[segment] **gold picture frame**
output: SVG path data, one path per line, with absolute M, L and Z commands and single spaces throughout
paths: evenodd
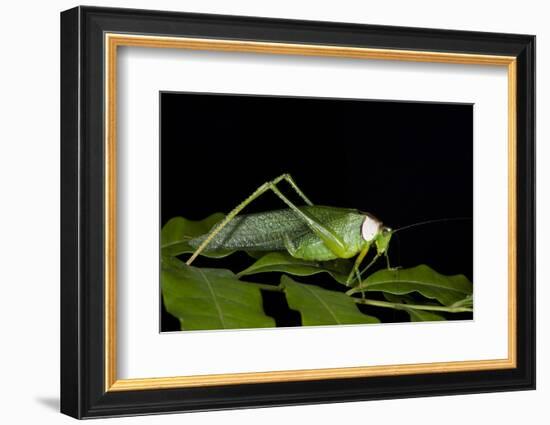
M 385 397 L 434 393 L 421 382 L 423 375 L 439 375 L 442 394 L 506 388 L 521 389 L 534 387 L 534 318 L 532 314 L 534 299 L 534 247 L 533 224 L 529 216 L 534 199 L 533 171 L 534 117 L 534 37 L 383 27 L 372 27 L 382 39 L 372 46 L 363 30 L 367 27 L 293 21 L 272 21 L 259 18 L 225 17 L 142 11 L 138 14 L 118 9 L 78 7 L 62 13 L 62 113 L 64 124 L 62 135 L 62 174 L 79 178 L 63 188 L 63 232 L 62 322 L 67 323 L 62 330 L 62 411 L 76 418 L 204 409 L 205 403 L 212 408 L 374 398 L 376 389 L 364 384 L 354 397 L 332 386 L 333 397 L 319 397 L 316 391 L 352 379 L 359 383 L 368 378 L 410 376 L 410 383 L 392 387 Z M 136 47 L 324 57 L 493 66 L 506 68 L 508 85 L 508 320 L 507 324 L 508 354 L 505 359 L 463 361 L 206 375 L 120 379 L 117 374 L 117 213 L 117 56 L 121 47 Z M 255 401 L 250 393 L 235 395 L 230 388 L 244 385 L 251 391 L 266 391 L 264 401 Z M 227 391 L 226 403 L 211 399 L 200 389 L 213 387 Z M 281 389 L 283 383 L 295 383 L 300 389 L 301 399 Z M 445 378 L 451 373 L 462 373 L 463 386 L 451 385 Z M 303 32 L 303 36 L 283 35 L 289 25 Z M 82 210 L 92 199 L 101 203 L 94 211 Z M 148 403 L 135 394 L 147 390 L 152 395 Z M 274 29 L 272 33 L 261 30 L 268 22 Z M 168 396 L 167 390 L 179 390 L 178 396 Z M 102 321 L 91 324 L 99 312 Z M 87 219 L 95 212 L 102 212 L 97 218 Z M 331 31 L 341 34 L 331 41 Z M 83 75 L 96 75 L 83 81 Z M 518 205 L 520 197 L 527 203 Z M 99 95 L 92 91 L 101 87 Z
M 516 112 L 516 58 L 512 56 L 499 56 L 472 54 L 325 46 L 208 39 L 167 37 L 105 33 L 105 63 L 106 81 L 105 92 L 107 125 L 105 134 L 107 174 L 105 192 L 106 217 L 105 252 L 106 273 L 105 278 L 105 310 L 106 342 L 105 360 L 106 366 L 105 391 L 161 389 L 184 387 L 226 385 L 273 382 L 346 378 L 445 372 L 490 370 L 512 368 L 516 367 L 516 322 L 515 318 L 516 300 L 515 248 L 516 244 L 516 193 L 515 176 L 516 162 L 515 158 L 516 144 L 515 122 Z M 116 370 L 116 183 L 116 122 L 117 52 L 119 47 L 141 47 L 270 54 L 335 57 L 346 58 L 499 66 L 508 68 L 508 149 L 509 153 L 508 170 L 509 176 L 508 197 L 509 255 L 508 272 L 509 276 L 508 321 L 508 359 L 503 359 L 415 364 L 298 370 L 286 371 L 187 376 L 165 378 L 117 379 Z

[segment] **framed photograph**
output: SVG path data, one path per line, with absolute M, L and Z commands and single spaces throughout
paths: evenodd
M 79 418 L 535 389 L 534 89 L 535 36 L 119 9 L 79 7 L 61 13 L 61 161 L 62 165 L 61 412 Z

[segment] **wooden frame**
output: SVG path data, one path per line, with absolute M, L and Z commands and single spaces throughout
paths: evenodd
M 79 418 L 87 417 L 286 404 L 292 404 L 534 388 L 535 347 L 534 274 L 534 37 L 528 36 L 310 22 L 83 7 L 79 7 L 62 13 L 62 342 L 61 411 Z M 116 108 L 116 56 L 118 46 L 138 46 L 296 55 L 323 56 L 504 66 L 508 68 L 509 100 L 509 242 L 508 359 L 417 364 L 385 366 L 120 380 L 116 373 Z

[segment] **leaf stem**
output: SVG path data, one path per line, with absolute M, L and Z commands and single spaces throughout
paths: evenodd
M 448 312 L 452 313 L 467 312 L 473 312 L 473 308 L 463 307 L 457 307 L 435 306 L 426 305 L 408 304 L 393 303 L 391 302 L 375 300 L 365 299 L 353 298 L 354 301 L 359 304 L 371 305 L 380 307 L 391 308 L 402 310 L 413 309 L 419 310 L 434 311 Z
M 257 283 L 253 282 L 255 283 L 250 282 L 253 284 L 257 286 L 261 289 L 263 290 L 277 292 L 281 292 L 283 291 L 282 288 L 281 289 L 279 285 L 273 285 Z

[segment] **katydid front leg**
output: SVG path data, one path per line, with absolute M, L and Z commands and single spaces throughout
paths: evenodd
M 376 254 L 369 263 L 359 274 L 361 276 L 376 262 L 381 255 L 378 251 Z
M 376 254 L 365 268 L 359 272 L 357 272 L 357 278 L 358 284 L 353 287 L 360 288 L 361 288 L 362 284 L 362 276 L 378 259 L 382 254 L 378 252 Z M 352 288 L 345 293 L 348 295 L 350 295 L 354 293 L 354 289 Z M 364 296 L 364 291 L 361 292 L 362 296 L 363 298 Z
M 301 210 L 280 192 L 276 185 L 284 179 L 308 205 L 313 205 L 311 202 L 297 186 L 289 174 L 283 174 L 275 179 L 262 185 L 257 189 L 246 199 L 236 207 L 217 225 L 200 245 L 189 259 L 186 264 L 190 265 L 196 258 L 208 245 L 215 236 L 232 220 L 249 204 L 263 194 L 271 190 L 310 228 L 337 257 L 342 258 L 346 252 L 346 248 L 343 241 L 328 228 L 324 226 L 313 217 Z
M 350 287 L 355 278 L 361 286 L 361 276 L 359 272 L 359 268 L 362 262 L 366 256 L 368 252 L 370 247 L 370 243 L 367 243 L 365 247 L 361 251 L 357 257 L 351 270 L 346 280 L 346 285 Z
M 393 271 L 397 270 L 402 267 L 396 266 L 398 267 L 391 267 L 389 256 L 387 252 L 387 250 L 384 254 L 384 255 L 386 259 L 386 265 L 388 270 Z

